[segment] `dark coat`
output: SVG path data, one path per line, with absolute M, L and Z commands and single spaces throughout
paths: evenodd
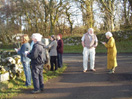
M 63 54 L 63 40 L 61 38 L 59 41 L 58 39 L 57 46 L 57 52 Z
M 31 59 L 31 65 L 33 66 L 37 66 L 35 65 L 42 66 L 40 65 L 45 64 L 46 58 L 46 48 L 44 47 L 46 47 L 42 42 L 38 42 L 33 45 L 33 49 L 31 51 L 27 56 L 28 57 Z

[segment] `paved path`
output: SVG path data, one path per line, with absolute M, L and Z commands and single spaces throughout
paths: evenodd
M 118 57 L 118 65 L 119 65 L 116 69 L 116 73 L 114 74 L 107 74 L 106 65 L 106 58 L 107 58 L 106 54 L 97 54 L 96 57 L 96 72 L 93 72 L 89 71 L 85 73 L 82 72 L 82 55 L 80 54 L 65 54 L 63 58 L 64 62 L 69 65 L 68 66 L 67 70 L 60 76 L 51 80 L 48 81 L 45 85 L 45 90 L 43 93 L 37 94 L 30 94 L 30 91 L 32 90 L 25 90 L 24 93 L 21 94 L 14 98 L 15 99 L 132 99 L 132 54 L 119 54 Z

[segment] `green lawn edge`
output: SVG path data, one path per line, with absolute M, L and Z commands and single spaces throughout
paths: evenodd
M 24 80 L 25 78 L 23 73 L 23 76 L 20 77 L 16 79 L 8 81 L 2 82 L 0 82 L 0 95 L 1 99 L 13 98 L 14 97 L 18 95 L 19 94 L 23 93 L 23 90 L 28 89 L 33 89 L 33 84 L 29 87 L 23 86 L 25 85 Z M 45 71 L 47 72 L 43 74 L 44 78 L 44 83 L 48 82 L 49 79 L 55 78 L 62 74 L 65 70 L 66 70 L 67 66 L 68 65 L 64 64 L 65 65 L 60 68 L 57 69 L 59 70 L 53 71 Z

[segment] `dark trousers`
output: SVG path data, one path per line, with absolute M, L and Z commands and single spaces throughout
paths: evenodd
M 63 54 L 59 53 L 57 54 L 58 66 L 60 68 L 63 66 L 62 55 Z
M 36 91 L 44 88 L 43 77 L 43 65 L 38 65 L 40 66 L 32 66 L 32 76 L 34 88 L 34 91 Z
M 54 69 L 53 65 L 54 66 L 55 64 L 55 69 L 56 71 L 58 67 L 57 66 L 57 60 L 56 62 L 57 56 L 50 56 L 50 58 L 51 70 L 52 72 Z

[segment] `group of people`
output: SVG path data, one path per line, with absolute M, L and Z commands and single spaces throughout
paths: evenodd
M 21 60 L 23 67 L 26 80 L 25 85 L 26 86 L 30 86 L 31 84 L 31 78 L 33 79 L 33 83 L 34 89 L 32 92 L 33 93 L 39 93 L 39 92 L 44 90 L 43 73 L 43 68 L 44 64 L 46 64 L 47 59 L 46 50 L 49 50 L 50 60 L 51 67 L 51 71 L 53 71 L 54 69 L 54 64 L 55 66 L 55 70 L 59 69 L 57 68 L 59 67 L 60 69 L 63 65 L 62 59 L 63 49 L 63 43 L 62 36 L 61 34 L 57 35 L 57 40 L 53 34 L 50 39 L 51 39 L 51 43 L 48 45 L 47 46 L 43 43 L 42 42 L 42 35 L 39 33 L 33 33 L 31 37 L 32 41 L 32 42 L 30 45 L 29 42 L 30 40 L 28 35 L 26 34 L 25 34 L 21 37 L 21 41 L 22 45 L 20 49 L 15 48 L 16 52 L 21 56 Z
M 39 93 L 39 92 L 44 90 L 43 75 L 43 66 L 46 62 L 47 58 L 46 54 L 46 50 L 49 50 L 50 60 L 51 68 L 50 70 L 52 71 L 57 70 L 57 69 L 62 67 L 63 63 L 62 59 L 63 49 L 63 44 L 62 35 L 57 35 L 56 38 L 53 34 L 50 38 L 51 42 L 50 44 L 46 46 L 45 44 L 41 42 L 42 38 L 42 35 L 39 33 L 33 33 L 31 37 L 32 38 L 32 42 L 33 43 L 29 44 L 29 40 L 30 40 L 27 34 L 24 34 L 21 39 L 21 41 L 22 45 L 20 49 L 15 49 L 17 53 L 21 56 L 21 60 L 23 67 L 26 79 L 26 83 L 25 84 L 26 86 L 30 86 L 31 84 L 31 73 L 32 75 L 34 90 L 31 92 L 34 93 Z M 87 32 L 87 33 L 84 34 L 81 40 L 82 40 L 83 52 L 83 72 L 87 72 L 88 68 L 88 60 L 90 55 L 90 71 L 96 71 L 95 68 L 95 53 L 96 55 L 95 48 L 96 48 L 98 44 L 98 40 L 96 35 L 94 34 L 94 30 L 91 28 L 89 28 Z M 115 41 L 113 37 L 111 32 L 107 32 L 105 35 L 108 40 L 108 42 L 101 42 L 107 49 L 107 69 L 109 69 L 109 73 L 114 73 L 115 71 L 115 67 L 117 67 L 117 62 L 116 57 L 117 53 Z
M 55 66 L 55 70 L 57 70 L 57 69 L 62 67 L 63 63 L 62 60 L 63 48 L 63 44 L 62 35 L 60 34 L 55 37 L 53 34 L 50 39 L 51 41 L 51 43 L 45 48 L 49 49 L 50 58 L 51 70 L 52 71 L 54 71 L 54 64 Z M 56 39 L 57 37 L 57 41 Z
M 88 68 L 88 61 L 90 55 L 90 71 L 96 71 L 95 68 L 95 48 L 96 48 L 98 44 L 98 40 L 96 35 L 94 34 L 94 30 L 91 28 L 89 28 L 87 32 L 87 33 L 84 34 L 81 40 L 82 40 L 83 52 L 83 72 L 87 72 Z M 117 67 L 117 58 L 116 60 L 117 55 L 117 51 L 115 41 L 111 32 L 107 32 L 106 34 L 105 32 L 105 35 L 108 40 L 108 42 L 104 42 L 100 41 L 107 49 L 107 69 L 108 69 L 110 74 L 111 74 L 115 72 L 115 68 Z

